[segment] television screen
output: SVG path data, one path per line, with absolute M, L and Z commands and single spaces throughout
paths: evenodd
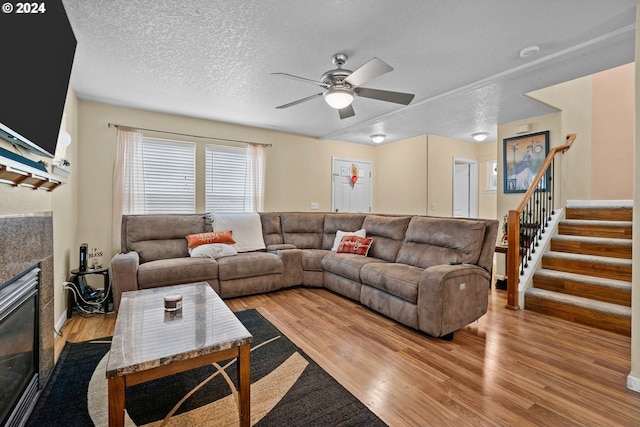
M 2 43 L 3 64 L 0 74 L 0 137 L 39 155 L 54 158 L 76 45 L 76 40 L 61 0 L 48 0 L 42 2 L 32 3 L 5 2 L 2 6 L 2 21 L 0 25 L 0 39 Z

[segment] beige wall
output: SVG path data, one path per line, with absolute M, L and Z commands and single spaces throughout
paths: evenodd
M 488 168 L 488 162 L 497 160 L 497 141 L 491 141 L 485 143 L 476 145 L 476 153 L 479 169 L 479 194 L 478 203 L 479 201 L 478 216 L 481 218 L 487 218 L 500 219 L 497 215 L 497 189 L 492 191 L 487 189 L 488 184 L 488 176 L 490 172 Z
M 634 83 L 635 63 L 622 66 L 592 75 L 592 117 L 591 164 L 591 199 L 610 200 L 629 200 L 633 198 L 633 167 L 634 95 Z
M 507 123 L 503 124 L 498 127 L 498 142 L 497 147 L 498 169 L 497 204 L 497 214 L 500 221 L 507 214 L 509 210 L 515 209 L 522 199 L 523 193 L 504 193 L 504 162 L 503 139 L 518 136 L 516 132 L 516 128 L 523 123 L 528 123 L 532 126 L 530 133 L 534 133 L 548 130 L 550 133 L 550 148 L 563 144 L 564 140 L 561 123 L 560 113 L 553 113 L 547 115 L 539 116 L 520 121 Z
M 427 214 L 427 135 L 416 137 L 375 147 L 375 156 L 373 190 L 374 189 L 373 211 L 377 213 L 402 214 Z
M 497 154 L 495 141 L 481 144 L 476 144 L 428 134 L 428 198 L 427 202 L 428 210 L 427 214 L 437 216 L 452 216 L 453 208 L 453 162 L 454 157 L 472 160 L 478 160 L 478 169 L 479 173 L 478 186 L 479 195 L 478 200 L 478 217 L 495 218 L 495 194 L 488 194 L 484 192 L 486 176 L 486 163 L 482 160 L 495 159 Z
M 0 184 L 0 215 L 28 214 L 38 212 L 53 212 L 54 262 L 54 322 L 61 317 L 66 308 L 64 283 L 68 278 L 69 270 L 77 267 L 77 250 L 74 254 L 76 214 L 77 210 L 76 191 L 77 174 L 74 168 L 78 143 L 76 122 L 77 110 L 77 98 L 71 90 L 67 97 L 61 130 L 65 130 L 71 135 L 72 141 L 66 152 L 66 158 L 70 161 L 72 174 L 66 185 L 60 186 L 51 192 Z M 29 154 L 28 152 L 22 151 L 25 156 L 35 161 L 43 160 L 51 165 L 54 160 Z M 14 151 L 10 144 L 0 140 L 0 146 L 8 150 Z
M 564 206 L 566 200 L 591 200 L 591 133 L 592 121 L 591 117 L 592 105 L 592 86 L 590 77 L 585 77 L 533 92 L 528 95 L 556 108 L 562 112 L 557 114 L 560 120 L 559 125 L 551 135 L 551 147 L 563 145 L 567 134 L 577 133 L 577 138 L 571 149 L 565 154 L 556 159 L 556 172 L 560 178 L 559 182 L 561 186 L 557 189 L 556 206 Z

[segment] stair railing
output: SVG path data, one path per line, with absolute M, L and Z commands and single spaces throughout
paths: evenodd
M 568 134 L 566 140 L 567 144 L 551 149 L 516 209 L 508 211 L 507 224 L 507 236 L 508 240 L 507 257 L 507 303 L 506 308 L 519 310 L 518 297 L 519 276 L 524 275 L 524 271 L 536 250 L 554 213 L 554 159 L 557 153 L 563 153 L 569 149 L 576 138 L 576 134 Z

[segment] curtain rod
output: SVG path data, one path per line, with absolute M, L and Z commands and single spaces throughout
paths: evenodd
M 215 137 L 189 134 L 167 131 L 158 130 L 154 129 L 149 129 L 132 126 L 118 124 L 112 123 L 108 123 L 109 128 L 113 127 L 117 128 L 122 127 L 128 127 L 134 129 L 138 129 L 144 131 L 156 132 L 161 133 L 181 136 L 192 137 L 196 138 L 217 140 L 221 141 L 230 142 L 234 142 L 246 144 L 250 144 L 263 145 L 271 148 L 272 144 L 230 139 Z

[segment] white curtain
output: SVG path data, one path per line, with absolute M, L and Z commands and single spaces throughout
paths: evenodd
M 117 146 L 113 177 L 112 210 L 112 248 L 120 248 L 121 242 L 121 227 L 122 215 L 129 214 L 144 213 L 145 203 L 144 178 L 144 168 L 142 152 L 143 148 L 142 142 L 143 134 L 139 129 L 117 127 Z
M 266 147 L 262 144 L 249 144 L 247 147 L 247 168 L 245 186 L 245 211 L 262 212 L 264 209 L 264 180 L 266 160 Z

